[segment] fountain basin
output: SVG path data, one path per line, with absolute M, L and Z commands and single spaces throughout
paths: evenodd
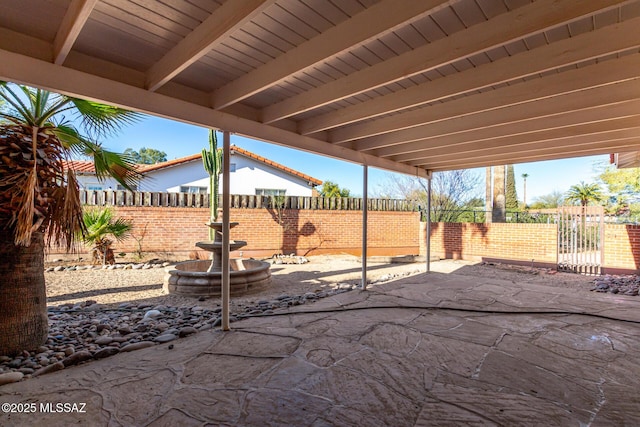
M 164 291 L 173 294 L 188 296 L 221 296 L 221 281 L 222 273 L 218 271 L 208 272 L 212 262 L 208 260 L 196 260 L 178 263 L 174 266 L 167 267 L 163 287 Z M 230 259 L 230 296 L 236 296 L 261 290 L 268 286 L 271 282 L 270 264 L 262 261 L 247 259 Z

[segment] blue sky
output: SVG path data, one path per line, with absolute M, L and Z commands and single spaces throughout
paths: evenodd
M 121 152 L 130 147 L 137 151 L 142 147 L 153 148 L 167 153 L 167 159 L 173 159 L 197 153 L 208 146 L 208 131 L 204 128 L 150 116 L 146 116 L 140 123 L 126 127 L 116 136 L 103 140 L 103 145 L 108 149 Z M 328 180 L 336 182 L 342 187 L 350 189 L 353 195 L 362 196 L 362 166 L 272 144 L 232 135 L 231 143 L 255 153 L 324 181 Z M 608 155 L 521 164 L 515 164 L 516 185 L 519 197 L 522 201 L 523 185 L 521 175 L 527 172 L 527 202 L 532 202 L 536 197 L 550 193 L 555 190 L 565 192 L 570 186 L 581 182 L 594 182 L 597 174 L 593 166 L 599 162 L 608 162 Z M 369 194 L 375 194 L 376 189 L 388 182 L 390 172 L 369 167 Z M 484 168 L 477 171 L 484 177 Z M 481 188 L 478 195 L 482 196 L 485 188 Z

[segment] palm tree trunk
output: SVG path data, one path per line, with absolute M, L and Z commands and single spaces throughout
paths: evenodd
M 502 223 L 506 222 L 506 197 L 505 193 L 506 187 L 506 176 L 505 172 L 506 166 L 502 165 L 494 167 L 493 205 L 492 218 L 492 222 L 498 223 Z
M 13 355 L 25 350 L 34 350 L 45 343 L 48 335 L 48 322 L 46 302 L 46 291 L 44 275 L 44 234 L 37 231 L 33 233 L 30 246 L 26 247 L 14 245 L 14 234 L 5 229 L 0 229 L 0 355 Z

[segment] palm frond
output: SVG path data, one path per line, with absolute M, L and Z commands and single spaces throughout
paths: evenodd
M 86 209 L 83 213 L 83 222 L 86 229 L 83 239 L 86 243 L 93 244 L 105 240 L 108 235 L 112 236 L 118 241 L 123 241 L 129 237 L 133 226 L 132 221 L 121 218 L 113 219 L 113 214 L 112 210 L 108 208 L 102 209 Z
M 17 246 L 29 246 L 31 242 L 31 238 L 33 231 L 37 230 L 42 223 L 44 217 L 40 212 L 36 211 L 35 204 L 35 195 L 37 184 L 37 174 L 34 168 L 32 169 L 19 192 L 22 203 L 20 209 L 14 218 L 15 222 L 9 224 L 15 227 L 15 234 L 14 241 Z M 36 217 L 35 222 L 33 217 Z
M 82 126 L 91 132 L 93 137 L 100 137 L 115 133 L 121 129 L 123 125 L 132 124 L 138 121 L 142 118 L 142 114 L 112 106 L 75 98 L 70 98 L 78 112 L 81 119 Z
M 51 127 L 48 131 L 54 134 L 62 144 L 64 148 L 80 152 L 77 154 L 86 154 L 86 148 L 84 145 L 89 144 L 94 144 L 87 139 L 88 138 L 82 136 L 78 130 L 73 126 L 66 122 L 58 124 L 54 127 Z
M 34 125 L 35 123 L 34 116 L 27 105 L 23 102 L 21 98 L 17 93 L 13 91 L 10 85 L 3 81 L 0 85 L 0 98 L 9 104 L 15 109 L 17 114 L 13 115 L 8 113 L 3 113 L 3 117 L 4 117 L 14 123 L 19 124 L 25 124 Z
M 133 187 L 137 185 L 142 175 L 135 170 L 135 164 L 131 159 L 131 157 L 105 150 L 100 147 L 95 147 L 93 154 L 94 164 L 96 175 L 99 179 L 103 179 L 109 176 L 113 177 L 121 185 L 128 190 L 133 191 Z
M 51 198 L 57 208 L 53 210 L 49 228 L 48 242 L 57 242 L 60 246 L 65 246 L 67 251 L 76 250 L 75 242 L 83 236 L 86 231 L 83 220 L 83 213 L 78 190 L 79 186 L 74 172 L 68 168 L 66 176 L 66 185 L 63 187 L 58 187 L 55 196 Z

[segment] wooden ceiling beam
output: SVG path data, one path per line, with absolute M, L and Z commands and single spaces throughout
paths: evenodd
M 383 157 L 396 157 L 404 155 L 410 156 L 417 152 L 444 147 L 462 147 L 471 142 L 492 140 L 507 137 L 514 137 L 552 130 L 570 128 L 574 126 L 603 123 L 608 121 L 617 123 L 630 117 L 636 117 L 640 111 L 640 98 L 617 104 L 572 111 L 552 116 L 541 117 L 519 122 L 502 124 L 482 129 L 472 129 L 457 133 L 424 139 L 403 144 L 386 147 L 373 151 L 372 154 Z
M 527 147 L 544 148 L 557 147 L 564 144 L 568 144 L 575 139 L 582 138 L 600 140 L 612 137 L 619 138 L 621 134 L 630 137 L 635 136 L 640 137 L 638 131 L 640 127 L 640 111 L 639 115 L 620 119 L 567 127 L 563 128 L 484 140 L 470 141 L 464 144 L 444 145 L 437 147 L 430 147 L 421 151 L 391 157 L 391 160 L 414 164 L 421 161 L 433 162 L 441 158 L 464 155 L 473 157 L 477 155 L 484 155 L 488 153 L 499 154 L 504 150 L 508 150 L 514 147 L 522 148 L 524 151 Z
M 53 43 L 53 63 L 59 65 L 63 64 L 72 47 L 85 24 L 88 18 L 95 6 L 98 0 L 72 0 L 64 16 Z
M 359 121 L 437 101 L 544 72 L 554 68 L 562 67 L 606 55 L 640 47 L 640 17 L 618 24 L 609 26 L 508 57 L 383 96 L 300 121 L 298 127 L 299 132 L 306 135 L 328 129 L 355 123 Z M 332 137 L 336 143 L 373 135 L 386 131 L 384 125 L 377 125 L 368 122 L 359 126 L 349 127 L 336 131 Z
M 398 141 L 407 141 L 406 136 L 417 134 L 410 129 L 426 126 L 475 114 L 561 96 L 582 90 L 586 90 L 635 78 L 640 77 L 640 53 L 623 57 L 580 68 L 522 82 L 443 103 L 381 119 L 369 124 L 369 130 L 365 131 L 362 126 L 348 137 L 373 134 L 373 136 L 362 136 L 352 145 L 360 149 L 372 149 L 392 145 Z M 346 135 L 340 130 L 330 132 L 330 140 L 335 143 L 336 134 Z M 338 136 L 340 142 L 344 141 L 343 137 Z M 396 132 L 388 132 L 391 128 Z
M 538 0 L 538 1 L 499 15 L 487 21 L 452 34 L 446 37 L 362 70 L 287 99 L 263 109 L 263 122 L 268 123 L 319 107 L 434 69 L 438 67 L 473 55 L 581 17 L 624 3 L 626 0 L 591 0 L 587 2 L 580 0 Z
M 204 21 L 183 39 L 147 71 L 146 86 L 148 90 L 155 91 L 210 51 L 218 44 L 222 42 L 227 36 L 240 28 L 275 2 L 275 0 L 232 0 L 226 2 L 216 10 Z
M 314 138 L 302 136 L 290 131 L 261 123 L 162 94 L 65 67 L 60 67 L 47 62 L 0 49 L 0 80 L 32 85 L 58 93 L 88 99 L 195 125 L 225 130 L 252 138 L 355 163 L 416 176 L 425 177 L 429 174 L 426 170 L 402 164 L 328 143 Z
M 633 79 L 610 85 L 602 86 L 565 94 L 548 99 L 542 99 L 468 115 L 426 124 L 353 142 L 350 147 L 357 150 L 369 150 L 388 146 L 406 144 L 410 142 L 472 130 L 479 130 L 509 123 L 516 123 L 542 117 L 550 117 L 576 111 L 610 105 L 622 104 L 640 98 L 640 79 Z
M 432 171 L 442 171 L 458 169 L 466 169 L 498 165 L 532 162 L 597 155 L 609 154 L 613 151 L 627 151 L 640 150 L 640 138 L 637 137 L 633 138 L 626 138 L 614 141 L 606 141 L 589 143 L 574 146 L 571 150 L 560 151 L 551 149 L 539 150 L 534 150 L 520 153 L 518 152 L 506 152 L 503 154 L 495 156 L 482 156 L 463 160 L 452 158 L 449 162 L 435 163 L 424 162 L 423 167 L 427 168 Z
M 294 74 L 323 61 L 329 60 L 346 50 L 362 44 L 376 37 L 390 32 L 409 21 L 414 20 L 456 2 L 452 0 L 383 0 L 349 19 L 329 29 L 258 68 L 248 73 L 215 91 L 212 97 L 214 108 L 221 109 L 240 101 L 256 93 L 279 83 Z

